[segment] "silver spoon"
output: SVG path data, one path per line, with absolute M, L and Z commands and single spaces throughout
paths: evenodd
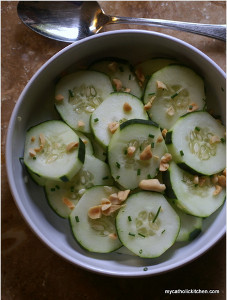
M 160 27 L 189 32 L 221 40 L 226 42 L 226 25 L 202 24 L 155 19 L 135 18 L 112 16 L 106 15 L 99 5 L 96 1 L 20 1 L 17 8 L 18 14 L 23 23 L 40 34 L 52 39 L 65 42 L 74 42 L 97 33 L 102 29 L 104 25 L 111 24 L 129 24 L 146 25 Z

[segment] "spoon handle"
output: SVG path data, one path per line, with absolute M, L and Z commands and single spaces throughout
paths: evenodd
M 130 24 L 144 25 L 160 27 L 189 32 L 196 34 L 214 38 L 222 41 L 226 41 L 226 25 L 206 24 L 192 23 L 166 20 L 156 19 L 137 18 L 123 17 L 115 17 L 109 16 L 109 20 L 108 24 L 127 24 L 132 23 Z

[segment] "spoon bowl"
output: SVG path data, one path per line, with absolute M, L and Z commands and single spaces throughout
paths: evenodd
M 190 32 L 218 39 L 224 41 L 226 40 L 226 25 L 221 25 L 201 24 L 155 19 L 120 17 L 110 16 L 104 13 L 104 12 L 96 1 L 20 1 L 17 8 L 18 14 L 23 23 L 33 30 L 42 35 L 55 40 L 71 43 L 92 35 L 96 34 L 102 29 L 104 25 L 113 24 L 130 24 L 144 25 L 168 28 L 178 30 Z

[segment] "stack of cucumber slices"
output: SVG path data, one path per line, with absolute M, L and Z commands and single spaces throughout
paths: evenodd
M 202 231 L 203 219 L 209 217 L 224 203 L 226 192 L 225 154 L 226 148 L 225 128 L 221 123 L 205 110 L 206 104 L 203 79 L 190 68 L 167 58 L 154 58 L 134 66 L 124 60 L 115 58 L 108 58 L 93 63 L 88 69 L 65 75 L 57 82 L 55 94 L 55 106 L 60 116 L 60 120 L 49 120 L 34 126 L 27 131 L 26 136 L 23 161 L 32 179 L 45 190 L 45 195 L 50 206 L 60 217 L 69 219 L 73 234 L 77 242 L 88 251 L 100 253 L 118 252 L 131 254 L 146 258 L 154 258 L 160 256 L 176 242 L 188 242 L 194 240 Z

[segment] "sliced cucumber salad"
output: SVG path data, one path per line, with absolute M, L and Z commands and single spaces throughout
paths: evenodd
M 205 110 L 205 96 L 203 78 L 190 68 L 176 63 L 176 59 L 154 58 L 139 63 L 134 67 L 127 61 L 116 58 L 105 58 L 90 65 L 87 70 L 77 70 L 73 73 L 63 76 L 56 84 L 54 104 L 62 120 L 51 120 L 37 124 L 27 130 L 24 151 L 23 161 L 33 181 L 43 188 L 50 207 L 58 216 L 68 219 L 76 242 L 83 248 L 90 252 L 103 253 L 115 252 L 147 258 L 159 257 L 176 243 L 178 247 L 184 247 L 185 243 L 193 242 L 203 231 L 203 219 L 207 218 L 219 209 L 226 199 L 226 177 L 225 160 L 226 146 L 225 127 Z

